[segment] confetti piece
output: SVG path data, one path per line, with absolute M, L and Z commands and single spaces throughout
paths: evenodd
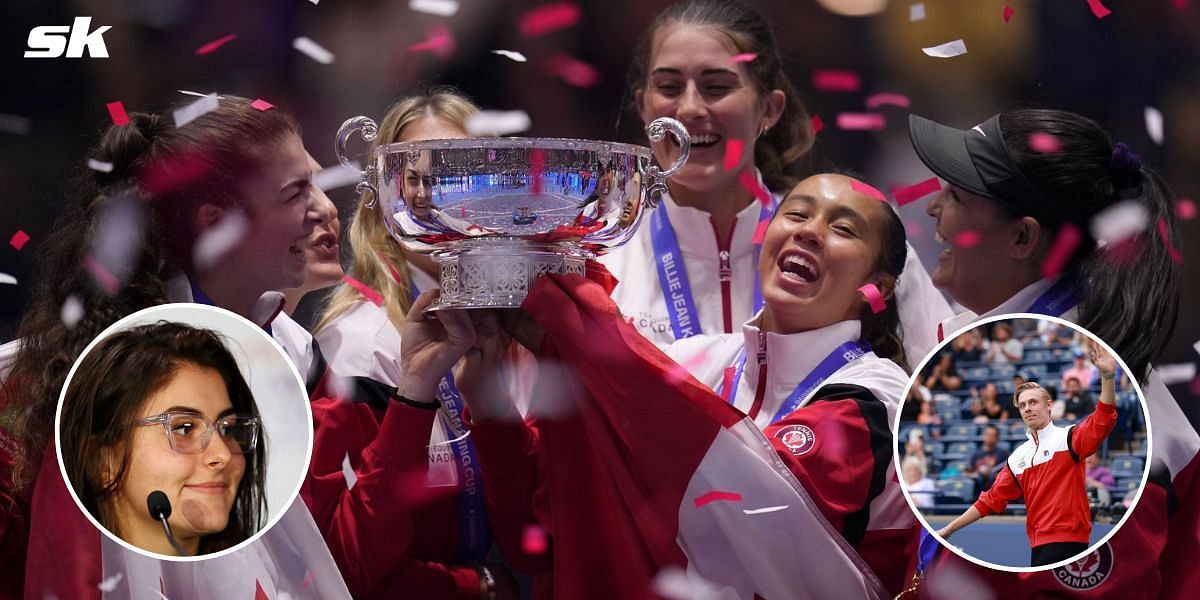
M 762 245 L 766 232 L 771 221 L 770 218 L 759 220 L 752 238 L 752 244 L 757 245 Z
M 274 108 L 274 105 L 262 99 L 255 99 L 250 106 L 255 109 L 261 111 L 266 111 Z
M 319 63 L 324 64 L 330 64 L 334 62 L 334 55 L 311 39 L 307 37 L 299 37 L 293 40 L 293 48 Z
M 917 3 L 909 6 L 909 16 L 910 22 L 914 22 L 922 20 L 926 18 L 926 13 L 924 3 Z
M 17 115 L 6 114 L 0 113 L 0 131 L 21 135 L 28 134 L 32 128 L 32 122 L 29 118 Z
M 726 150 L 723 165 L 723 169 L 727 171 L 734 170 L 741 161 L 744 148 L 744 141 L 736 139 L 728 139 L 726 143 Z
M 465 206 L 460 206 L 460 216 L 466 219 L 467 213 Z
M 1197 366 L 1193 363 L 1184 363 L 1180 364 L 1175 364 L 1155 365 L 1154 370 L 1165 385 L 1173 385 L 1190 381 L 1197 375 Z
M 911 239 L 920 237 L 923 233 L 923 228 L 917 222 L 914 221 L 905 223 L 905 229 L 907 236 Z
M 871 109 L 875 109 L 885 105 L 892 105 L 907 109 L 911 107 L 911 100 L 906 96 L 901 94 L 888 92 L 881 92 L 869 96 L 866 101 L 866 108 Z
M 1029 137 L 1027 141 L 1031 149 L 1038 153 L 1047 154 L 1053 154 L 1061 152 L 1061 143 L 1057 138 L 1050 134 L 1043 132 L 1033 132 Z
M 256 587 L 254 600 L 270 600 L 265 591 L 262 587 L 260 581 L 256 579 Z
M 503 136 L 522 132 L 528 130 L 531 126 L 531 119 L 525 111 L 519 110 L 508 111 L 486 110 L 481 110 L 470 116 L 466 122 L 466 130 L 471 137 L 498 136 Z
M 1176 10 L 1182 11 L 1188 6 L 1189 0 L 1173 0 L 1173 5 Z
M 1177 201 L 1175 205 L 1176 214 L 1180 219 L 1187 220 L 1191 220 L 1195 218 L 1197 214 L 1197 208 L 1195 203 L 1190 199 L 1184 198 Z
M 348 490 L 353 488 L 357 481 L 357 476 L 352 467 L 349 455 L 347 453 L 342 462 L 342 473 L 346 481 Z
M 219 101 L 216 93 L 212 93 L 196 101 L 173 112 L 174 121 L 177 128 L 182 127 L 203 115 L 218 109 L 219 107 Z
M 6 284 L 17 285 L 18 281 L 15 277 L 9 274 L 0 272 L 0 284 Z
M 426 40 L 409 46 L 408 52 L 430 52 L 441 58 L 446 58 L 454 53 L 455 45 L 454 40 L 448 28 L 442 24 L 435 24 L 427 30 Z
M 876 113 L 854 113 L 844 112 L 838 114 L 836 118 L 837 128 L 844 130 L 856 130 L 875 131 L 882 130 L 886 124 L 886 119 L 882 114 Z
M 314 575 L 313 571 L 307 571 L 306 575 L 302 583 L 302 590 L 308 588 L 313 583 Z
M 813 131 L 814 136 L 824 128 L 824 124 L 822 120 L 819 115 L 815 114 L 811 116 L 810 121 Z
M 982 239 L 982 236 L 980 232 L 973 230 L 966 230 L 956 234 L 951 243 L 956 247 L 966 249 L 978 245 Z
M 119 291 L 120 283 L 116 276 L 111 273 L 98 261 L 93 257 L 89 255 L 84 257 L 83 262 L 84 267 L 91 275 L 94 281 L 104 290 L 110 295 L 114 295 Z
M 653 584 L 654 592 L 657 596 L 670 600 L 691 600 L 697 597 L 695 587 L 684 570 L 675 566 L 670 566 L 663 569 L 654 577 Z
M 526 37 L 534 37 L 574 26 L 578 23 L 582 15 L 579 6 L 572 2 L 557 2 L 543 5 L 529 11 L 520 17 L 518 26 L 522 35 Z
M 853 191 L 876 199 L 886 203 L 887 199 L 880 190 L 868 184 L 852 179 L 851 182 L 851 187 Z
M 540 555 L 545 553 L 548 548 L 548 542 L 545 529 L 538 525 L 534 524 L 529 524 L 524 527 L 522 534 L 522 551 L 527 554 L 532 555 Z
M 769 192 L 759 183 L 758 179 L 753 170 L 747 169 L 742 172 L 739 176 L 739 181 L 743 187 L 752 193 L 764 207 L 770 208 L 772 204 L 772 198 Z
M 732 56 L 729 62 L 733 64 L 741 63 L 745 63 L 754 61 L 757 57 L 757 53 L 742 53 Z
M 593 66 L 565 54 L 559 53 L 548 57 L 545 63 L 545 68 L 548 73 L 558 77 L 570 85 L 582 88 L 588 88 L 596 86 L 601 80 L 600 72 Z
M 868 302 L 873 313 L 878 314 L 886 309 L 886 303 L 877 287 L 871 283 L 868 283 L 857 289 L 862 293 Z
M 739 494 L 734 492 L 718 491 L 711 491 L 701 496 L 697 497 L 694 501 L 696 508 L 700 507 L 712 502 L 721 501 L 740 502 L 743 497 Z
M 768 507 L 758 509 L 743 509 L 744 514 L 749 515 L 763 514 L 768 513 L 781 511 L 788 508 L 788 505 Z
M 432 448 L 438 446 L 448 445 L 456 443 L 466 439 L 470 436 L 470 430 L 467 430 L 465 433 L 453 439 L 448 440 L 444 442 L 440 442 L 433 444 L 427 445 L 427 448 Z
M 687 358 L 680 362 L 671 364 L 667 371 L 665 379 L 670 385 L 675 386 L 691 377 L 693 370 L 703 366 L 707 361 L 708 357 L 706 352 L 703 352 Z
M 1157 228 L 1160 238 L 1167 249 L 1172 260 L 1177 263 L 1182 263 L 1182 257 L 1180 252 L 1172 244 L 1169 238 L 1169 234 L 1167 224 L 1164 218 L 1160 216 L 1157 220 Z
M 224 45 L 236 39 L 236 34 L 230 34 L 226 36 L 203 45 L 195 50 L 195 55 L 206 55 L 215 51 Z
M 30 236 L 22 230 L 18 230 L 9 240 L 9 244 L 16 250 L 20 251 L 30 239 Z
M 1119 243 L 1130 237 L 1145 231 L 1148 225 L 1149 217 L 1149 211 L 1144 205 L 1135 201 L 1122 201 L 1107 208 L 1095 216 L 1090 223 L 1091 236 L 1102 246 Z
M 964 39 L 958 39 L 939 45 L 930 47 L 922 48 L 922 50 L 927 56 L 938 58 L 950 58 L 967 53 Z
M 207 95 L 202 93 L 186 90 L 176 90 L 181 94 L 193 96 L 198 97 L 203 97 Z M 224 99 L 224 98 L 218 95 L 218 99 Z
M 1193 348 L 1199 355 L 1200 353 L 1200 341 L 1197 341 L 1197 342 L 1193 344 Z
M 312 184 L 323 191 L 327 191 L 359 183 L 362 178 L 360 166 L 353 164 L 349 166 L 339 164 L 322 169 L 313 175 Z
M 1141 237 L 1129 237 L 1115 244 L 1108 246 L 1108 255 L 1105 257 L 1111 262 L 1123 266 L 1131 266 L 1138 262 L 1141 258 L 1143 243 Z
M 410 10 L 432 15 L 446 17 L 452 16 L 458 12 L 460 3 L 456 0 L 410 0 L 409 5 Z
M 123 578 L 123 572 L 119 572 L 114 575 L 101 581 L 97 586 L 100 591 L 105 592 L 113 592 L 116 588 Z
M 79 298 L 74 295 L 70 295 L 64 302 L 60 310 L 60 319 L 67 328 L 72 328 L 81 320 L 84 315 L 84 307 Z
M 106 106 L 114 125 L 121 126 L 128 124 L 129 120 L 125 109 L 121 101 L 117 101 L 106 104 Z
M 143 177 L 143 185 L 151 196 L 161 196 L 196 182 L 208 174 L 212 166 L 211 160 L 208 156 L 198 153 L 177 155 L 152 163 L 146 167 Z
M 1162 112 L 1155 108 L 1147 106 L 1144 110 L 1144 115 L 1145 125 L 1149 136 L 1157 145 L 1162 145 L 1164 137 L 1164 126 Z
M 245 236 L 250 224 L 246 216 L 239 211 L 232 211 L 211 227 L 200 233 L 193 247 L 193 262 L 197 269 L 204 271 L 211 270 L 227 252 L 233 249 Z
M 1058 275 L 1067 264 L 1078 245 L 1082 240 L 1082 234 L 1078 227 L 1071 223 L 1065 223 L 1060 229 L 1048 252 L 1046 257 L 1041 266 L 1041 273 L 1044 278 L 1050 278 Z
M 504 50 L 493 50 L 491 53 L 506 57 L 516 62 L 523 63 L 527 62 L 527 58 L 522 53 L 514 51 Z
M 1089 7 L 1096 18 L 1104 18 L 1110 15 L 1111 11 L 1102 4 L 1100 0 L 1087 0 Z
M 348 275 L 343 275 L 343 281 L 355 289 L 366 299 L 370 301 L 377 306 L 382 306 L 383 302 L 383 298 L 381 294 L 367 285 Z
M 814 89 L 820 92 L 856 92 L 860 90 L 861 84 L 859 76 L 851 71 L 832 69 L 823 69 L 812 72 L 812 82 Z
M 107 173 L 111 172 L 114 166 L 113 163 L 106 162 L 93 159 L 88 159 L 86 164 L 91 169 L 102 172 Z
M 892 192 L 892 196 L 896 201 L 898 206 L 904 206 L 921 198 L 929 194 L 941 191 L 941 184 L 937 177 L 932 177 L 918 183 L 906 186 L 897 187 L 893 185 Z
M 531 166 L 532 192 L 535 196 L 541 194 L 543 185 L 542 176 L 544 165 L 545 153 L 543 149 L 537 148 L 531 152 L 530 160 Z

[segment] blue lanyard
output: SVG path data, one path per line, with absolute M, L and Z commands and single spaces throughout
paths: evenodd
M 1077 304 L 1077 298 L 1072 274 L 1068 273 L 1061 276 L 1059 280 L 1039 297 L 1030 307 L 1027 312 L 1059 317 Z
M 458 497 L 459 529 L 460 546 L 465 554 L 466 562 L 482 562 L 490 551 L 491 541 L 488 529 L 479 463 L 473 441 L 467 436 L 467 428 L 462 418 L 463 401 L 454 383 L 452 374 L 447 373 L 439 383 L 437 393 L 447 417 L 446 430 L 451 439 L 463 438 L 453 443 L 455 459 L 461 485 Z
M 651 238 L 659 282 L 667 307 L 673 333 L 676 340 L 703 333 L 698 313 L 687 274 L 685 262 L 665 206 L 660 206 L 651 214 Z M 761 245 L 755 243 L 754 262 L 755 283 L 754 288 L 754 312 L 761 310 L 763 303 L 758 272 L 758 257 L 761 251 Z M 771 207 L 762 206 L 760 210 L 760 221 L 770 218 L 774 208 L 774 201 Z
M 811 371 L 797 386 L 784 402 L 770 421 L 773 424 L 797 409 L 803 400 L 814 391 L 827 379 L 842 367 L 859 358 L 871 350 L 870 344 L 864 340 L 846 342 L 838 346 Z M 735 360 L 735 369 L 727 396 L 728 402 L 734 406 L 738 388 L 747 357 L 744 345 Z

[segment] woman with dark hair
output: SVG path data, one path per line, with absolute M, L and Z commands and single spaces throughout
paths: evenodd
M 660 204 L 630 242 L 600 260 L 619 280 L 613 298 L 642 334 L 661 347 L 691 335 L 731 333 L 763 306 L 757 264 L 761 246 L 754 238 L 759 222 L 770 217 L 781 199 L 777 194 L 795 186 L 799 161 L 812 146 L 814 135 L 808 114 L 784 70 L 783 61 L 767 20 L 755 9 L 729 0 L 690 0 L 671 5 L 658 14 L 641 39 L 630 67 L 625 95 L 629 108 L 644 124 L 665 115 L 681 121 L 691 136 L 690 158 L 668 182 Z M 944 298 L 934 288 L 911 247 L 906 254 L 905 276 L 898 284 L 897 295 L 907 356 L 922 357 L 937 342 L 928 330 L 952 314 Z M 652 146 L 658 163 L 671 165 L 680 151 L 671 137 Z
M 91 349 L 74 372 L 63 402 L 60 424 L 63 463 L 67 477 L 84 507 L 100 525 L 135 547 L 165 555 L 177 555 L 158 522 L 146 510 L 147 497 L 156 490 L 165 493 L 173 510 L 167 521 L 176 540 L 188 555 L 208 554 L 234 546 L 260 529 L 265 523 L 265 447 L 257 405 L 237 363 L 218 333 L 177 323 L 161 322 L 116 332 Z

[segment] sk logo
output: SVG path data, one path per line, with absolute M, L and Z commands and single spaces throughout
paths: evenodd
M 112 26 L 101 26 L 94 31 L 89 31 L 90 27 L 91 17 L 76 17 L 72 26 L 58 26 L 52 25 L 34 27 L 30 32 L 27 40 L 28 48 L 24 53 L 24 58 L 56 58 L 64 56 L 68 58 L 82 58 L 86 48 L 89 58 L 108 58 L 109 55 L 102 35 Z M 71 33 L 68 41 L 66 33 Z
M 1049 454 L 1048 450 L 1043 450 L 1043 454 L 1044 456 L 1048 456 Z

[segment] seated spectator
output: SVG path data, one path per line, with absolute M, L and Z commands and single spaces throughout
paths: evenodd
M 1006 420 L 1011 417 L 1008 408 L 999 401 L 999 394 L 997 385 L 993 382 L 988 382 L 981 391 L 975 388 L 971 389 L 973 400 L 971 411 L 971 418 L 976 423 L 985 423 L 991 420 Z
M 1098 453 L 1093 453 L 1085 459 L 1086 470 L 1085 475 L 1085 486 L 1090 492 L 1094 489 L 1100 503 L 1106 505 L 1111 503 L 1111 489 L 1115 484 L 1115 480 L 1109 468 L 1102 465 L 1100 458 Z
M 979 490 L 986 490 L 991 486 L 993 478 L 992 474 L 995 467 L 1002 464 L 1008 458 L 1008 453 L 998 447 L 999 437 L 999 429 L 994 425 L 989 424 L 984 430 L 982 437 L 982 444 L 981 449 L 975 452 L 970 459 L 976 473 L 976 478 Z
M 957 372 L 952 354 L 948 352 L 942 352 L 937 359 L 937 363 L 933 368 L 929 376 L 925 378 L 924 386 L 932 391 L 953 391 L 961 388 L 963 382 L 961 377 Z
M 1095 400 L 1091 393 L 1081 387 L 1079 380 L 1073 377 L 1065 380 L 1064 418 L 1073 421 L 1084 417 L 1092 413 L 1095 408 Z
M 941 425 L 943 420 L 936 410 L 936 404 L 932 401 L 927 400 L 922 402 L 921 410 L 916 419 L 918 423 L 922 424 Z
M 985 361 L 992 365 L 1000 365 L 1020 362 L 1023 356 L 1023 343 L 1013 337 L 1011 327 L 1005 323 L 998 323 L 995 327 L 992 340 L 986 344 L 986 350 Z
M 1026 377 L 1022 373 L 1014 374 L 1012 384 L 1013 385 L 1012 389 L 1015 390 L 1027 381 Z
M 1068 379 L 1073 378 L 1077 379 L 1081 387 L 1089 388 L 1094 380 L 1096 370 L 1094 366 L 1086 362 L 1084 349 L 1077 347 L 1073 348 L 1073 366 L 1063 371 L 1062 386 L 1066 388 Z
M 980 340 L 978 330 L 971 330 L 959 336 L 952 341 L 951 346 L 951 350 L 953 357 L 955 363 L 972 362 L 980 362 L 983 358 L 983 349 Z
M 924 431 L 916 429 L 909 432 L 909 436 L 905 446 L 905 458 L 913 457 L 919 460 L 927 472 L 931 460 L 925 451 L 924 440 Z
M 902 467 L 905 483 L 914 504 L 919 508 L 934 507 L 937 489 L 934 481 L 926 476 L 927 472 L 924 463 L 914 457 L 909 456 L 903 460 Z
M 916 421 L 923 410 L 923 403 L 927 401 L 931 398 L 931 394 L 928 389 L 916 382 L 914 385 L 910 386 L 909 391 L 901 410 L 901 421 Z

